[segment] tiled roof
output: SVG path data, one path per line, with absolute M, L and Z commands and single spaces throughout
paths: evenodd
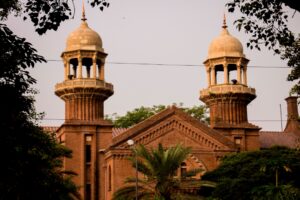
M 280 146 L 284 146 L 292 148 L 297 148 L 298 145 L 299 147 L 299 137 L 293 133 L 279 132 L 265 131 L 261 131 L 260 133 L 259 131 L 259 136 L 260 144 L 261 148 L 269 148 L 272 146 L 276 145 Z

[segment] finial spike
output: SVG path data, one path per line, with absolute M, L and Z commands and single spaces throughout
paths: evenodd
M 223 24 L 222 28 L 226 29 L 227 28 L 226 19 L 226 15 L 224 11 Z
M 85 14 L 84 0 L 82 0 L 82 19 L 80 20 L 85 21 L 87 20 Z

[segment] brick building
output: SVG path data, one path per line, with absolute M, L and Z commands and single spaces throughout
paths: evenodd
M 78 175 L 74 179 L 84 200 L 109 200 L 117 189 L 124 185 L 125 178 L 134 175 L 134 170 L 126 158 L 131 154 L 130 146 L 126 143 L 130 139 L 137 144 L 143 144 L 147 147 L 156 147 L 160 143 L 167 147 L 180 143 L 186 146 L 192 147 L 192 151 L 184 164 L 184 168 L 202 168 L 203 172 L 214 169 L 219 163 L 220 158 L 226 154 L 232 152 L 256 150 L 262 148 L 267 148 L 275 144 L 297 147 L 300 134 L 298 120 L 297 97 L 287 97 L 288 111 L 288 121 L 284 132 L 261 132 L 259 127 L 248 122 L 247 115 L 247 105 L 256 98 L 255 89 L 247 86 L 247 66 L 249 61 L 243 53 L 243 47 L 239 40 L 228 33 L 225 19 L 219 36 L 212 41 L 208 51 L 208 57 L 204 62 L 207 74 L 207 88 L 200 90 L 200 98 L 210 109 L 210 125 L 205 124 L 191 117 L 178 108 L 173 106 L 128 129 L 114 128 L 112 124 L 103 118 L 104 101 L 114 93 L 112 84 L 105 81 L 105 59 L 107 55 L 103 49 L 101 37 L 89 27 L 83 10 L 82 22 L 80 26 L 68 36 L 65 50 L 61 56 L 64 62 L 64 81 L 55 85 L 55 94 L 65 102 L 65 121 L 60 127 L 44 128 L 50 131 L 55 131 L 59 140 L 73 151 L 73 158 L 64 160 L 65 169 L 75 171 Z

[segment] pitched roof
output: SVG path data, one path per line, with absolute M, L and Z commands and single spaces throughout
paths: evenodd
M 299 136 L 291 132 L 278 132 L 272 131 L 262 131 L 260 132 L 259 133 L 259 139 L 261 148 L 269 148 L 276 145 L 280 146 L 284 146 L 292 148 L 297 148 L 299 145 Z

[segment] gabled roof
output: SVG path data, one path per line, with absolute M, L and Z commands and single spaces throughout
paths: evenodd
M 229 148 L 234 149 L 234 143 L 217 131 L 207 126 L 207 125 L 192 117 L 175 106 L 172 106 L 149 118 L 141 122 L 126 130 L 120 134 L 113 137 L 111 148 L 112 147 L 124 146 L 129 139 L 138 138 L 140 134 L 142 134 L 147 131 L 151 129 L 160 123 L 164 122 L 168 125 L 171 126 L 172 122 L 175 127 L 177 123 L 178 126 L 188 125 L 198 130 L 197 132 L 201 132 L 207 136 L 207 138 L 211 138 L 211 140 L 217 141 L 218 145 L 223 145 Z

